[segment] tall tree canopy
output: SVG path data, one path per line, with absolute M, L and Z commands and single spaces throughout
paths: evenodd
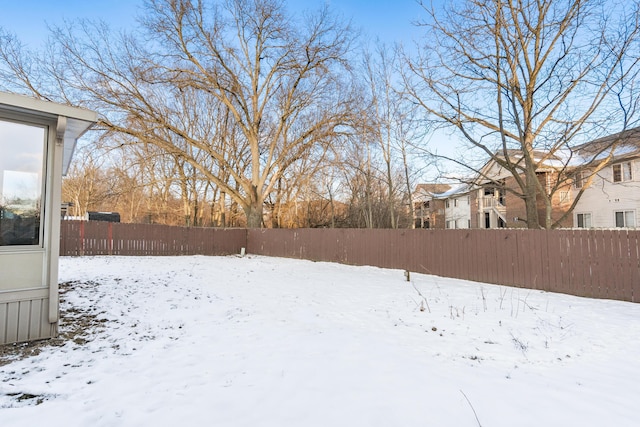
M 633 82 L 638 72 L 639 51 L 638 46 L 638 3 L 595 0 L 468 0 L 451 2 L 443 9 L 435 9 L 426 2 L 420 2 L 427 14 L 424 22 L 424 41 L 416 56 L 407 59 L 408 70 L 405 75 L 406 90 L 433 120 L 452 128 L 467 142 L 510 173 L 517 184 L 515 192 L 525 202 L 528 228 L 553 227 L 561 218 L 554 222 L 551 216 L 551 198 L 557 190 L 567 185 L 574 170 L 570 166 L 576 144 L 584 141 L 585 133 L 622 131 L 632 123 L 639 98 Z M 592 158 L 602 159 L 595 165 L 591 161 L 590 170 L 593 174 L 604 166 L 616 141 L 612 140 L 613 145 L 603 146 Z M 550 163 L 556 164 L 553 183 L 540 182 L 536 172 Z M 546 208 L 546 217 L 541 220 L 536 207 L 542 201 Z M 468 164 L 466 160 L 454 159 L 461 165 Z
M 139 33 L 116 35 L 103 25 L 84 22 L 54 31 L 51 48 L 39 61 L 26 62 L 20 55 L 19 45 L 5 41 L 0 50 L 24 89 L 46 99 L 60 99 L 60 94 L 75 104 L 85 104 L 103 113 L 101 124 L 109 131 L 118 134 L 122 143 L 149 143 L 190 164 L 243 208 L 249 227 L 261 227 L 265 198 L 292 165 L 316 151 L 325 149 L 356 112 L 348 79 L 348 58 L 352 40 L 351 28 L 324 9 L 295 21 L 280 0 L 224 0 L 218 3 L 199 0 L 148 0 Z M 47 75 L 45 87 L 39 76 Z

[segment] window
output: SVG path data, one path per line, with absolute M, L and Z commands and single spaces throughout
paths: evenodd
M 499 189 L 498 192 L 498 200 L 500 205 L 505 206 L 506 206 L 506 194 L 504 189 Z
M 573 184 L 575 189 L 580 189 L 584 186 L 587 179 L 590 173 L 589 171 L 580 171 L 575 174 L 573 180 Z
M 445 203 L 445 207 L 448 208 L 450 207 L 450 200 L 448 199 L 446 199 Z
M 576 216 L 576 223 L 578 228 L 592 228 L 591 213 L 578 213 Z
M 559 194 L 559 202 L 562 203 L 566 203 L 570 202 L 570 192 L 568 191 L 560 191 Z
M 423 207 L 428 209 L 430 206 L 430 201 L 428 200 L 423 202 Z
M 632 162 L 626 162 L 624 163 L 616 164 L 612 166 L 613 170 L 613 182 L 617 182 L 632 181 Z
M 457 207 L 458 205 L 458 199 L 454 199 L 454 207 Z
M 39 245 L 41 241 L 41 229 L 40 222 L 42 207 L 42 189 L 44 166 L 45 128 L 0 120 L 0 187 L 0 246 L 31 245 Z
M 627 211 L 615 211 L 615 227 L 635 227 L 635 211 L 631 210 Z

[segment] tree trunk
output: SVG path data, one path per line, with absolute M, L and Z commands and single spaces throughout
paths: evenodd
M 534 168 L 532 167 L 527 169 L 526 174 L 526 185 L 524 199 L 526 207 L 527 223 L 527 229 L 539 229 L 540 227 L 537 205 L 537 191 L 538 183 Z
M 388 187 L 388 205 L 390 217 L 390 228 L 395 229 L 397 228 L 397 225 L 395 215 L 395 210 L 393 194 L 393 183 L 391 167 L 390 160 L 386 162 L 386 167 Z
M 244 209 L 247 220 L 247 228 L 262 228 L 263 212 L 263 208 L 262 203 L 253 203 Z
M 260 196 L 259 198 L 257 188 L 254 184 L 249 195 L 250 203 L 244 206 L 243 207 L 246 215 L 248 228 L 261 228 L 263 224 L 263 200 Z

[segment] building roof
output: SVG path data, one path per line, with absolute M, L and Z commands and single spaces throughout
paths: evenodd
M 453 183 L 449 184 L 441 183 L 426 183 L 422 184 L 418 184 L 415 193 L 419 196 L 429 196 L 433 199 L 445 199 L 467 193 L 471 188 L 470 184 L 462 183 Z
M 468 193 L 471 189 L 471 185 L 466 183 L 457 183 L 452 185 L 450 189 L 435 196 L 436 198 L 443 199 L 454 197 Z
M 425 183 L 421 184 L 417 184 L 415 192 L 417 193 L 421 193 L 430 195 L 434 195 L 443 193 L 447 191 L 451 188 L 451 184 L 439 183 Z
M 600 161 L 612 154 L 612 162 L 624 159 L 640 156 L 640 127 L 629 129 L 597 139 L 573 148 L 575 152 L 583 163 L 588 163 Z
M 78 138 L 88 130 L 93 124 L 97 122 L 97 113 L 89 110 L 37 99 L 21 95 L 3 92 L 0 92 L 0 110 L 8 111 L 18 113 L 50 119 L 57 121 L 57 127 L 58 137 L 63 139 L 64 144 L 63 157 L 63 175 L 67 172 Z

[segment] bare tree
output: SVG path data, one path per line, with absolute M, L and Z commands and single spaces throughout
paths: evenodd
M 399 107 L 399 97 L 393 87 L 394 58 L 387 47 L 381 44 L 376 46 L 375 53 L 367 52 L 364 56 L 365 75 L 371 100 L 370 115 L 370 128 L 367 136 L 373 139 L 378 146 L 384 162 L 388 201 L 390 228 L 397 228 L 395 213 L 396 206 L 394 202 L 395 184 L 392 178 L 393 170 L 394 153 L 392 152 L 394 127 L 397 116 L 396 112 Z
M 624 130 L 633 122 L 637 97 L 634 84 L 638 71 L 638 3 L 591 0 L 498 0 L 476 1 L 453 2 L 441 12 L 420 1 L 428 17 L 421 23 L 425 30 L 424 42 L 415 57 L 407 59 L 408 71 L 404 76 L 407 91 L 428 116 L 445 126 L 454 127 L 466 142 L 507 171 L 517 185 L 509 188 L 525 202 L 528 228 L 552 228 L 566 217 L 552 218 L 551 200 L 555 192 L 567 186 L 576 170 L 570 166 L 577 154 L 574 147 L 588 140 L 590 136 Z M 590 163 L 590 173 L 595 173 L 606 165 L 620 140 L 613 139 L 583 163 Z M 554 172 L 547 175 L 547 183 L 539 178 L 538 172 L 551 164 Z M 545 204 L 544 218 L 539 218 L 538 203 Z M 449 159 L 467 167 L 466 159 Z
M 413 215 L 413 203 L 412 199 L 414 170 L 418 170 L 417 163 L 418 158 L 410 152 L 410 142 L 422 139 L 425 131 L 415 117 L 416 108 L 411 101 L 403 92 L 400 79 L 398 49 L 378 43 L 373 52 L 366 52 L 364 56 L 365 79 L 370 99 L 369 114 L 366 136 L 372 138 L 377 147 L 375 152 L 381 156 L 386 180 L 390 227 L 398 229 L 400 212 L 407 209 L 411 218 Z M 403 201 L 398 204 L 399 195 Z M 411 220 L 410 227 L 415 224 Z
M 70 203 L 69 214 L 75 217 L 85 217 L 89 211 L 98 209 L 109 202 L 113 195 L 113 183 L 102 164 L 101 159 L 96 159 L 92 154 L 85 146 L 78 154 L 79 161 L 72 164 L 63 182 L 62 195 L 63 200 Z
M 149 0 L 141 34 L 115 35 L 102 24 L 95 25 L 86 22 L 53 32 L 55 44 L 39 72 L 52 76 L 47 80 L 61 83 L 44 89 L 35 85 L 29 62 L 17 63 L 19 47 L 6 42 L 0 48 L 11 47 L 3 58 L 15 80 L 21 81 L 23 89 L 43 98 L 62 98 L 74 103 L 85 103 L 103 113 L 101 125 L 111 132 L 129 135 L 132 139 L 153 144 L 190 164 L 243 209 L 248 227 L 261 227 L 263 220 L 263 205 L 266 197 L 291 166 L 318 144 L 329 144 L 355 111 L 345 78 L 352 34 L 348 26 L 329 13 L 326 8 L 295 21 L 289 16 L 280 0 L 229 0 L 213 3 L 202 0 Z M 213 121 L 225 123 L 224 133 L 211 134 Z

